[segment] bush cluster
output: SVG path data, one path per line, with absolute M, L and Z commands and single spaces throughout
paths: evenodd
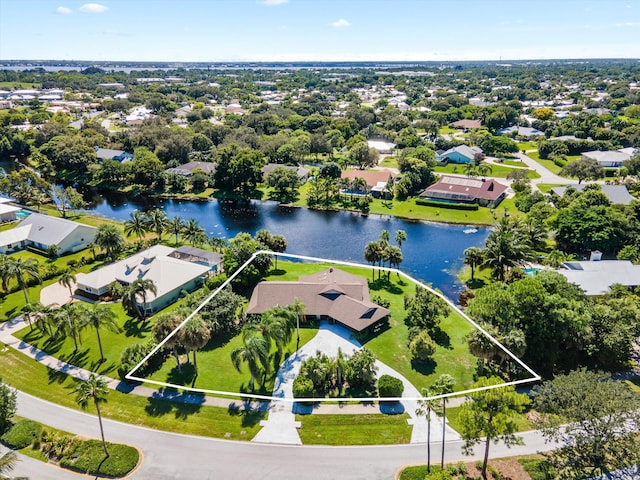
M 79 442 L 67 451 L 66 455 L 59 460 L 61 467 L 92 475 L 98 475 L 115 478 L 123 477 L 135 468 L 139 460 L 139 454 L 138 450 L 130 446 L 119 444 L 107 444 L 110 455 L 105 461 L 102 443 L 98 440 L 86 440 L 88 441 Z
M 382 375 L 378 381 L 378 391 L 380 397 L 401 397 L 403 393 L 404 389 L 404 385 L 400 379 L 387 375 Z
M 21 420 L 16 423 L 6 432 L 0 438 L 1 441 L 9 447 L 13 449 L 21 449 L 30 445 L 39 438 L 42 431 L 42 426 L 37 422 L 30 420 Z
M 477 211 L 479 208 L 478 204 L 459 203 L 441 202 L 434 200 L 416 199 L 416 204 L 419 205 L 428 206 L 461 210 Z

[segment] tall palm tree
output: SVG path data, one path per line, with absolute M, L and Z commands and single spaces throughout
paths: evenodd
M 382 230 L 379 235 L 379 241 L 383 242 L 386 244 L 388 244 L 390 239 L 390 235 L 389 231 L 385 229 L 386 230 Z
M 78 313 L 81 319 L 81 328 L 90 327 L 95 328 L 97 337 L 101 359 L 101 363 L 105 361 L 100 334 L 100 329 L 105 329 L 115 333 L 122 331 L 116 320 L 117 319 L 116 315 L 109 306 L 102 304 L 96 304 L 89 306 L 82 305 Z
M 135 312 L 139 318 L 145 319 L 147 312 L 147 297 L 149 292 L 155 295 L 157 294 L 157 288 L 154 282 L 149 279 L 137 278 L 128 286 L 124 290 L 121 301 L 126 311 L 131 313 Z M 142 303 L 142 308 L 140 308 L 140 303 Z M 140 302 L 137 300 L 139 299 L 143 300 Z
M 15 278 L 24 295 L 25 303 L 29 303 L 27 288 L 27 282 L 26 277 L 28 276 L 37 280 L 40 281 L 40 272 L 39 274 L 40 267 L 39 262 L 33 258 L 18 258 L 10 257 L 8 266 L 9 278 Z
M 296 341 L 296 352 L 299 348 L 300 340 L 300 321 L 305 318 L 305 314 L 306 306 L 299 298 L 295 298 L 293 304 L 287 306 L 296 316 L 296 336 L 297 334 Z
M 194 246 L 202 238 L 202 234 L 203 235 L 207 236 L 205 231 L 195 219 L 189 219 L 185 225 L 182 233 L 185 239 Z
M 100 406 L 101 403 L 106 403 L 109 391 L 107 383 L 104 379 L 97 377 L 92 373 L 88 379 L 80 381 L 77 385 L 75 390 L 76 394 L 76 402 L 82 409 L 86 409 L 89 403 L 93 402 L 95 406 L 99 422 L 100 429 L 104 452 L 107 458 L 110 456 L 105 439 L 101 415 Z
M 158 343 L 162 342 L 172 332 L 177 328 L 182 321 L 184 319 L 173 312 L 162 314 L 156 317 L 155 321 L 152 328 L 152 332 L 155 340 Z M 179 334 L 175 334 L 163 345 L 172 350 L 173 354 L 176 359 L 178 371 L 182 372 L 180 357 L 177 348 L 180 339 Z
M 130 215 L 130 219 L 129 219 L 124 222 L 124 231 L 126 236 L 129 237 L 132 235 L 136 235 L 139 239 L 147 233 L 147 222 L 146 218 L 144 214 L 138 210 L 134 210 Z
M 404 243 L 407 239 L 407 235 L 405 231 L 403 230 L 397 230 L 395 234 L 395 240 L 399 248 L 400 247 L 401 247 L 403 242 Z
M 433 388 L 439 395 L 453 393 L 456 381 L 450 374 L 443 374 L 435 381 Z M 441 468 L 444 469 L 445 436 L 446 430 L 446 407 L 448 400 L 447 396 L 442 399 L 442 407 L 443 411 L 442 418 L 442 440 L 441 463 Z
M 431 455 L 430 444 L 431 422 L 431 414 L 437 405 L 437 400 L 431 399 L 429 398 L 438 394 L 432 388 L 423 388 L 421 391 L 422 399 L 417 402 L 419 406 L 416 410 L 416 415 L 425 415 L 427 422 L 427 472 L 430 473 L 430 461 Z
M 152 210 L 147 213 L 147 228 L 152 231 L 156 233 L 158 240 L 161 240 L 162 233 L 166 231 L 169 225 L 169 221 L 167 215 L 163 210 L 157 208 Z
M 483 251 L 478 247 L 470 247 L 464 250 L 464 264 L 471 266 L 471 281 L 474 281 L 475 268 L 481 265 L 484 259 Z
M 204 321 L 198 316 L 194 316 L 183 326 L 179 333 L 180 337 L 180 343 L 188 350 L 192 352 L 195 374 L 196 378 L 198 374 L 196 352 L 207 344 L 210 338 L 210 330 Z
M 92 257 L 92 262 L 95 261 L 95 254 L 96 244 L 93 242 L 91 242 L 87 244 L 87 247 L 91 253 Z
M 287 241 L 285 237 L 281 235 L 273 235 L 270 240 L 269 248 L 273 251 L 277 253 L 282 253 L 286 251 L 287 245 Z M 275 255 L 275 267 L 277 270 L 277 262 L 279 256 Z
M 68 288 L 70 295 L 70 301 L 72 300 L 73 294 L 72 288 L 76 283 L 76 276 L 70 269 L 66 269 L 61 275 L 58 281 L 59 284 Z
M 344 382 L 345 377 L 347 377 L 347 371 L 349 364 L 347 357 L 346 358 L 343 351 L 339 347 L 335 359 L 333 359 L 332 364 L 333 375 L 335 376 L 336 387 L 338 388 L 338 392 L 341 393 L 340 391 Z
M 72 304 L 66 304 L 59 308 L 52 311 L 50 315 L 53 323 L 55 326 L 54 336 L 62 335 L 64 337 L 71 336 L 74 342 L 74 352 L 78 352 L 78 342 L 82 325 L 81 320 L 78 314 L 78 307 Z
M 493 170 L 491 165 L 487 163 L 483 162 L 481 162 L 477 165 L 476 169 L 478 174 L 483 177 L 486 177 L 487 173 L 489 173 Z
M 277 306 L 265 310 L 261 316 L 261 320 L 258 326 L 265 338 L 269 341 L 273 341 L 277 349 L 279 354 L 282 354 L 284 348 L 291 339 L 292 333 L 295 323 L 295 314 L 290 310 Z
M 228 242 L 226 239 L 219 237 L 210 237 L 208 241 L 209 244 L 214 251 L 218 252 L 222 252 L 222 250 L 228 246 Z
M 261 373 L 261 365 L 265 370 L 268 365 L 269 347 L 269 343 L 258 329 L 247 326 L 243 328 L 242 337 L 242 345 L 234 349 L 231 353 L 231 358 L 233 365 L 239 373 L 241 370 L 241 364 L 246 362 L 250 373 L 250 387 L 253 392 L 255 385 L 255 379 L 260 377 Z
M 113 224 L 108 224 L 106 223 L 99 226 L 94 241 L 97 246 L 104 250 L 107 257 L 112 260 L 114 259 L 116 254 L 124 247 L 125 241 L 121 231 Z
M 376 263 L 379 259 L 379 246 L 377 241 L 373 241 L 366 244 L 364 252 L 364 256 L 366 261 L 372 264 L 372 280 L 374 280 L 375 274 L 375 267 L 374 269 Z
M 27 320 L 31 325 L 31 320 L 35 318 L 35 323 L 37 327 L 41 332 L 50 336 L 51 337 L 53 335 L 51 314 L 53 310 L 50 306 L 46 306 L 39 302 L 30 302 L 23 307 L 22 311 L 27 318 Z
M 402 252 L 400 248 L 395 246 L 388 246 L 386 250 L 386 256 L 388 261 L 391 268 L 396 267 L 394 268 L 399 268 L 400 263 L 403 261 L 403 256 Z M 387 278 L 390 279 L 390 271 L 388 271 Z
M 183 231 L 185 225 L 181 217 L 176 216 L 171 218 L 168 222 L 167 227 L 168 231 L 175 236 L 175 242 L 177 245 L 179 236 Z

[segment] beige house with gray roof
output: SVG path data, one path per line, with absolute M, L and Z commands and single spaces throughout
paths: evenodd
M 253 291 L 246 314 L 261 314 L 266 310 L 275 306 L 283 307 L 294 303 L 297 298 L 305 305 L 305 316 L 332 320 L 345 326 L 355 331 L 362 331 L 386 318 L 391 311 L 370 301 L 367 278 L 350 274 L 339 269 L 330 268 L 312 275 L 300 277 L 297 282 L 274 281 L 266 282 L 260 282 Z

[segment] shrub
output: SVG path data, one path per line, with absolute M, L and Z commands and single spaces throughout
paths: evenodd
M 39 438 L 43 427 L 37 422 L 30 420 L 21 420 L 12 426 L 0 439 L 5 444 L 11 448 L 16 449 L 21 449 L 30 445 Z
M 60 460 L 60 466 L 66 468 L 76 471 L 92 475 L 99 475 L 117 478 L 124 476 L 135 468 L 139 461 L 139 454 L 138 450 L 130 446 L 119 444 L 107 444 L 110 455 L 105 461 L 105 457 L 102 442 L 98 440 L 88 440 L 75 444 Z
M 314 397 L 314 386 L 312 381 L 308 378 L 299 374 L 294 380 L 292 387 L 293 393 L 294 398 L 310 398 Z
M 425 480 L 451 480 L 452 478 L 451 474 L 447 471 L 445 470 L 442 470 L 438 471 L 434 471 L 430 473 L 425 476 Z
M 205 282 L 205 284 L 209 290 L 213 291 L 214 290 L 224 283 L 227 279 L 227 278 L 226 274 L 222 273 L 222 274 L 214 276 L 208 277 Z
M 425 361 L 429 359 L 435 352 L 435 345 L 429 334 L 427 330 L 422 330 L 410 343 L 409 347 L 412 357 L 416 360 Z
M 378 381 L 378 389 L 380 397 L 401 397 L 403 393 L 404 389 L 404 385 L 400 379 L 387 375 L 382 375 Z
M 460 203 L 446 202 L 442 202 L 434 200 L 416 199 L 416 204 L 419 205 L 436 207 L 443 208 L 462 210 L 466 210 L 475 211 L 479 209 L 479 206 L 476 204 Z

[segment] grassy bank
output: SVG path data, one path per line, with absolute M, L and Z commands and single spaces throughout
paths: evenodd
M 351 415 L 329 414 L 296 415 L 296 421 L 301 421 L 301 427 L 298 431 L 303 444 L 340 445 L 406 444 L 410 442 L 412 427 L 406 422 L 410 415 L 406 414 L 396 415 L 370 414 Z

